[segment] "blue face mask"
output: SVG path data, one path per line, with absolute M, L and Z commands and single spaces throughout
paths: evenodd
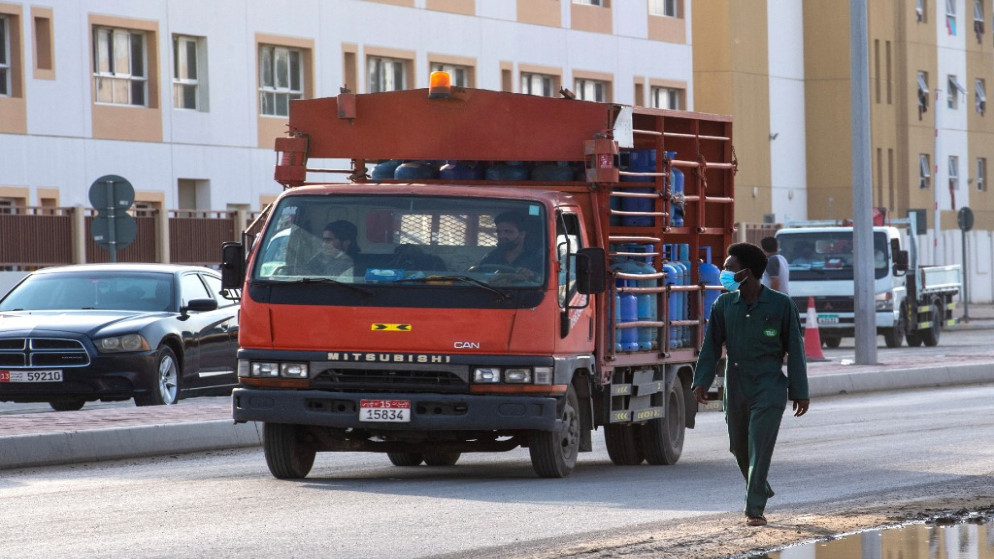
M 735 273 L 727 270 L 720 271 L 719 280 L 722 286 L 728 291 L 735 291 L 739 289 L 742 282 L 736 282 L 734 278 Z

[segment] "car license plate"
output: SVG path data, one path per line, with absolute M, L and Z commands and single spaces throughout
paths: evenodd
M 839 324 L 839 316 L 836 314 L 817 314 L 817 322 L 820 324 Z
M 4 370 L 0 370 L 0 382 L 11 383 L 28 383 L 51 382 L 60 382 L 63 381 L 62 370 L 23 371 L 19 370 L 15 371 Z
M 364 399 L 360 401 L 360 411 L 359 420 L 365 422 L 410 422 L 411 416 L 411 402 L 408 400 L 378 400 Z

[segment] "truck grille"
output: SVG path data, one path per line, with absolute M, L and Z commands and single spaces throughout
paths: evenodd
M 815 297 L 814 300 L 816 313 L 850 313 L 854 311 L 854 297 L 834 296 L 832 297 Z M 798 310 L 801 314 L 805 313 L 808 307 L 808 297 L 794 297 L 793 300 Z
M 43 338 L 8 338 L 0 340 L 0 367 L 9 368 L 68 367 L 83 367 L 90 365 L 90 356 L 80 341 L 71 339 Z
M 468 393 L 468 384 L 455 374 L 447 371 L 396 371 L 345 369 L 328 369 L 315 376 L 311 382 L 312 388 L 348 391 L 391 392 L 415 391 L 422 392 L 457 393 Z

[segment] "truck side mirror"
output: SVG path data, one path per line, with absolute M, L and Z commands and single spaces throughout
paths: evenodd
M 606 271 L 606 255 L 603 248 L 592 247 L 580 249 L 576 254 L 577 292 L 586 295 L 603 293 L 606 289 L 605 275 Z
M 245 278 L 245 256 L 244 247 L 241 243 L 235 242 L 227 242 L 222 245 L 222 261 L 221 265 L 222 287 L 225 289 L 238 289 L 242 288 Z
M 903 275 L 907 272 L 909 265 L 909 256 L 907 250 L 899 250 L 894 252 L 894 259 L 893 272 L 895 276 Z

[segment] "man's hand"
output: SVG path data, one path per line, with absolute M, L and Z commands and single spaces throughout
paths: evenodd
M 792 405 L 794 412 L 794 416 L 797 417 L 803 416 L 809 409 L 810 399 L 797 399 L 792 401 Z
M 693 392 L 699 404 L 708 404 L 707 392 L 708 392 L 707 388 L 702 386 L 697 387 L 693 388 Z

